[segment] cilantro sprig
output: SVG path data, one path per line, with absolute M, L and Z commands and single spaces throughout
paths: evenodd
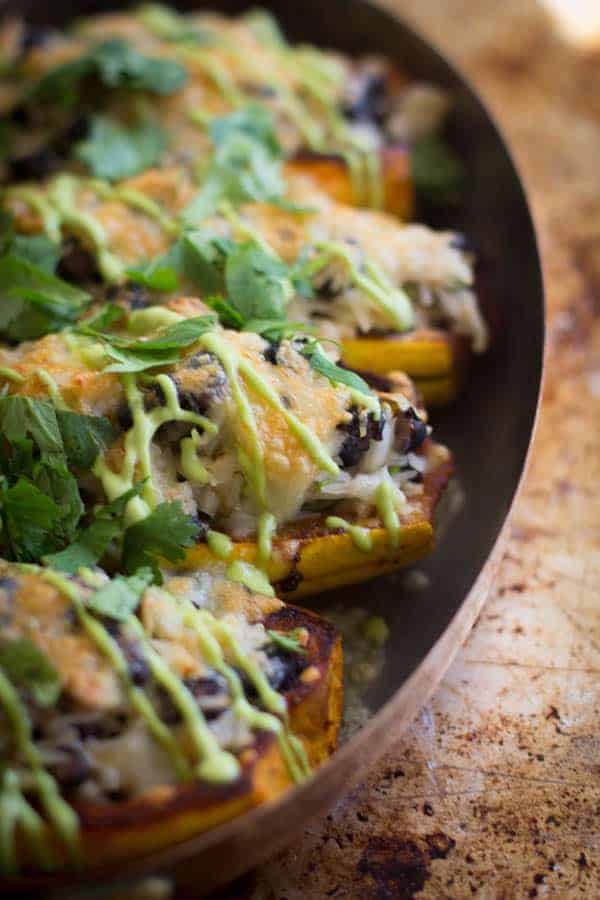
M 78 331 L 101 342 L 106 354 L 113 362 L 105 368 L 105 372 L 126 373 L 142 372 L 155 368 L 174 364 L 178 361 L 182 350 L 196 342 L 203 334 L 214 327 L 217 321 L 216 316 L 209 315 L 183 320 L 162 329 L 151 339 L 130 339 L 97 330 L 87 324 L 81 325 Z
M 107 419 L 54 410 L 50 403 L 22 396 L 8 396 L 0 399 L 0 506 L 1 540 L 4 557 L 15 560 L 29 562 L 58 551 L 73 539 L 84 510 L 76 478 L 72 470 L 85 471 L 91 469 L 98 454 L 114 440 L 115 432 Z
M 168 137 L 163 128 L 156 123 L 146 122 L 127 128 L 105 116 L 92 117 L 89 135 L 75 146 L 75 156 L 84 163 L 94 176 L 112 181 L 128 178 L 138 174 L 155 165 L 160 159 L 168 144 Z
M 55 66 L 42 76 L 27 92 L 23 100 L 27 103 L 56 103 L 66 107 L 75 105 L 79 101 L 85 82 L 95 81 L 107 88 L 149 92 L 158 95 L 169 95 L 181 89 L 187 81 L 187 70 L 179 63 L 171 59 L 149 57 L 142 54 L 124 40 L 116 38 L 99 43 L 77 59 Z
M 64 281 L 47 270 L 54 257 L 46 243 L 41 242 L 33 243 L 16 242 L 11 249 L 0 258 L 0 337 L 9 341 L 19 341 L 35 339 L 49 333 L 59 331 L 76 321 L 91 300 L 90 294 Z M 36 255 L 38 262 L 31 261 Z
M 192 227 L 208 216 L 214 214 L 224 201 L 236 206 L 248 202 L 267 202 L 280 199 L 286 190 L 282 174 L 282 153 L 269 112 L 260 106 L 252 105 L 213 120 L 208 129 L 214 145 L 214 153 L 206 168 L 200 174 L 203 186 L 183 212 L 183 221 Z

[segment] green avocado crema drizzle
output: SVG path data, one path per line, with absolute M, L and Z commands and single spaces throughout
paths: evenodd
M 370 552 L 373 548 L 373 543 L 372 536 L 368 528 L 366 528 L 352 524 L 340 517 L 334 516 L 329 516 L 326 520 L 326 526 L 331 529 L 341 529 L 345 531 L 350 535 L 355 546 L 364 552 Z
M 56 781 L 44 768 L 41 756 L 32 738 L 31 725 L 28 714 L 15 688 L 0 667 L 0 702 L 12 728 L 12 734 L 16 749 L 27 765 L 33 778 L 36 791 L 45 812 L 65 846 L 72 861 L 76 863 L 79 859 L 79 823 L 75 812 L 61 797 Z M 21 795 L 17 775 L 9 770 L 4 774 L 0 827 L 0 864 L 9 874 L 16 870 L 16 852 L 14 844 L 14 830 L 19 823 L 22 827 L 26 836 L 30 838 L 41 862 L 47 866 L 51 865 L 49 851 L 45 848 L 39 818 Z
M 153 437 L 160 426 L 171 421 L 190 422 L 201 427 L 209 433 L 216 433 L 216 425 L 204 417 L 180 407 L 175 386 L 167 374 L 160 374 L 153 378 L 162 390 L 166 403 L 148 412 L 144 408 L 144 399 L 133 375 L 124 374 L 122 380 L 133 421 L 133 427 L 126 433 L 124 441 L 125 457 L 120 472 L 113 471 L 108 465 L 104 455 L 99 456 L 92 471 L 99 478 L 110 502 L 132 488 L 135 479 L 139 477 L 146 479 L 141 496 L 133 498 L 128 505 L 125 518 L 129 525 L 147 517 L 156 504 L 155 492 L 152 477 L 150 450 Z
M 376 263 L 367 260 L 360 271 L 355 263 L 348 246 L 342 243 L 325 241 L 316 243 L 315 247 L 320 253 L 303 267 L 302 274 L 308 278 L 317 273 L 334 259 L 338 259 L 344 262 L 348 268 L 349 277 L 353 284 L 371 298 L 387 316 L 391 323 L 401 331 L 410 330 L 414 325 L 414 312 L 410 298 L 404 291 L 393 284 Z
M 123 684 L 125 692 L 132 707 L 145 722 L 150 732 L 166 751 L 173 762 L 176 772 L 180 778 L 189 778 L 189 766 L 170 730 L 158 716 L 148 698 L 141 688 L 134 685 L 130 677 L 127 661 L 120 648 L 103 625 L 86 610 L 78 589 L 65 577 L 51 570 L 38 569 L 41 576 L 71 600 L 81 625 L 95 644 L 110 662 Z
M 278 735 L 278 741 L 292 777 L 297 783 L 310 775 L 310 768 L 302 742 L 289 732 L 287 725 L 287 707 L 285 699 L 269 685 L 268 681 L 258 666 L 243 653 L 229 626 L 224 622 L 217 620 L 207 610 L 198 610 L 188 599 L 174 598 L 182 610 L 184 623 L 193 630 L 199 641 L 201 652 L 208 663 L 226 679 L 234 702 L 234 711 L 248 722 L 250 727 L 274 732 Z M 228 650 L 239 670 L 243 671 L 255 688 L 266 711 L 262 712 L 255 709 L 246 700 L 242 683 L 238 673 L 226 663 L 222 647 Z

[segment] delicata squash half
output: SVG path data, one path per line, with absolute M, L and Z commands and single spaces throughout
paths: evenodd
M 357 375 L 334 364 L 314 338 L 282 332 L 268 340 L 256 333 L 222 329 L 200 300 L 183 297 L 161 306 L 130 310 L 124 300 L 101 308 L 77 328 L 0 351 L 0 375 L 5 385 L 0 404 L 0 429 L 6 441 L 3 555 L 23 562 L 43 558 L 70 571 L 98 561 L 133 572 L 152 553 L 192 570 L 217 556 L 227 562 L 229 575 L 253 587 L 267 575 L 283 594 L 308 593 L 367 578 L 415 560 L 432 549 L 434 507 L 452 468 L 448 451 L 431 440 L 423 411 L 418 409 L 409 380 L 399 374 L 386 392 L 375 395 Z M 51 522 L 42 535 L 29 533 L 23 510 L 40 502 Z M 66 484 L 45 469 L 55 458 L 70 475 Z
M 301 169 L 339 200 L 388 209 L 405 219 L 413 214 L 415 188 L 426 196 L 453 192 L 457 178 L 457 164 L 438 136 L 451 103 L 444 93 L 432 86 L 412 83 L 388 61 L 376 56 L 355 60 L 310 46 L 289 44 L 268 12 L 256 11 L 235 19 L 204 11 L 185 15 L 151 3 L 129 12 L 106 14 L 78 21 L 69 31 L 44 29 L 13 20 L 6 22 L 0 34 L 4 76 L 0 81 L 0 110 L 4 115 L 10 146 L 4 166 L 6 180 L 41 179 L 60 169 L 86 170 L 95 176 L 120 179 L 156 164 L 202 170 L 217 143 L 228 143 L 220 157 L 253 162 L 263 180 L 274 155 L 289 160 L 292 172 Z M 234 133 L 213 123 L 230 114 L 243 124 L 252 111 L 252 123 Z
M 275 797 L 304 778 L 334 750 L 341 711 L 341 646 L 334 627 L 317 616 L 226 579 L 218 566 L 190 576 L 167 575 L 162 587 L 148 585 L 153 573 L 143 568 L 135 576 L 110 579 L 99 569 L 82 569 L 76 577 L 49 568 L 0 562 L 0 613 L 3 625 L 0 643 L 0 812 L 2 823 L 0 874 L 6 876 L 127 860 L 196 835 Z
M 59 274 L 101 296 L 101 283 L 115 287 L 133 282 L 145 288 L 138 303 L 159 304 L 183 289 L 209 299 L 218 293 L 226 302 L 219 308 L 225 325 L 247 325 L 248 317 L 288 319 L 311 327 L 316 334 L 340 344 L 343 362 L 352 368 L 378 375 L 401 369 L 414 379 L 426 403 L 440 403 L 452 397 L 470 351 L 483 352 L 487 345 L 487 328 L 474 291 L 473 259 L 463 238 L 456 233 L 400 222 L 389 214 L 355 208 L 333 200 L 300 175 L 288 177 L 286 208 L 272 202 L 241 203 L 237 209 L 227 202 L 212 205 L 210 181 L 199 189 L 184 169 L 156 169 L 116 184 L 68 174 L 57 175 L 44 185 L 12 185 L 5 193 L 5 207 L 14 217 L 14 226 L 20 235 L 46 235 L 60 257 L 57 268 Z M 253 304 L 240 300 L 240 257 L 254 258 L 253 271 L 263 272 L 261 292 L 255 282 Z

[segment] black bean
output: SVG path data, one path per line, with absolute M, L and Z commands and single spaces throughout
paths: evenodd
M 421 447 L 428 436 L 429 430 L 428 426 L 419 418 L 415 411 L 411 408 L 409 412 L 410 418 L 410 435 L 409 444 L 407 448 L 407 452 L 413 452 Z
M 52 137 L 46 144 L 28 154 L 18 157 L 9 158 L 8 163 L 12 178 L 16 180 L 41 180 L 53 174 L 64 166 L 65 160 L 69 157 L 74 143 L 85 137 L 88 127 L 87 120 L 83 117 L 78 117 L 65 128 Z
M 193 522 L 200 528 L 199 532 L 196 538 L 195 537 L 196 542 L 205 542 L 206 540 L 208 531 L 212 524 L 212 517 L 201 511 L 197 511 L 197 513 L 191 517 Z
M 63 788 L 74 788 L 79 786 L 90 776 L 92 768 L 91 763 L 81 744 L 76 743 L 60 746 L 56 749 L 62 754 L 62 758 L 49 766 L 50 771 Z
M 269 683 L 274 690 L 281 692 L 286 692 L 295 686 L 298 681 L 300 675 L 308 665 L 306 658 L 303 654 L 292 651 L 287 651 L 283 648 L 272 644 L 265 651 L 271 660 L 271 670 L 269 676 Z
M 148 682 L 151 677 L 151 672 L 145 657 L 142 644 L 134 638 L 121 634 L 117 641 L 124 656 L 127 662 L 129 675 L 132 681 L 135 685 L 140 686 Z
M 184 684 L 197 701 L 205 717 L 209 721 L 214 720 L 229 706 L 230 698 L 227 682 L 219 673 L 214 672 L 208 677 L 201 677 L 184 679 Z
M 366 453 L 372 440 L 380 441 L 382 437 L 384 424 L 383 418 L 376 420 L 371 412 L 367 417 L 361 421 L 360 410 L 356 407 L 351 407 L 352 419 L 349 423 L 344 423 L 337 426 L 338 430 L 345 431 L 347 435 L 339 451 L 339 455 L 343 468 L 350 468 L 358 464 L 362 455 Z
M 30 24 L 24 24 L 21 35 L 20 44 L 20 50 L 23 55 L 30 52 L 31 50 L 44 47 L 54 35 L 54 31 L 48 27 Z
M 126 720 L 124 716 L 120 716 L 108 714 L 93 720 L 83 720 L 73 724 L 81 741 L 85 741 L 89 739 L 108 739 L 116 736 L 121 733 Z
M 63 162 L 52 149 L 52 147 L 47 145 L 36 151 L 19 157 L 14 157 L 9 159 L 8 164 L 12 178 L 18 181 L 27 180 L 41 180 L 49 176 L 58 170 Z
M 343 113 L 346 118 L 353 121 L 374 122 L 381 125 L 385 120 L 389 111 L 389 98 L 386 78 L 382 74 L 366 71 L 357 77 L 358 88 L 351 102 L 347 102 L 343 107 Z
M 122 298 L 130 310 L 134 310 L 145 309 L 152 304 L 152 298 L 147 288 L 142 285 L 133 283 L 129 283 L 125 285 Z
M 128 431 L 133 425 L 133 418 L 129 404 L 124 400 L 119 406 L 116 415 L 119 427 L 124 431 Z
M 332 300 L 339 296 L 344 292 L 344 286 L 335 283 L 334 279 L 327 279 L 324 283 L 320 284 L 316 292 L 318 298 L 324 300 Z
M 100 281 L 101 277 L 99 273 L 94 255 L 84 247 L 80 240 L 74 237 L 69 237 L 65 243 L 62 254 L 57 267 L 57 274 L 62 278 L 78 284 L 83 284 L 93 281 Z
M 277 355 L 281 344 L 281 340 L 275 340 L 270 342 L 263 352 L 264 359 L 273 365 L 278 365 Z

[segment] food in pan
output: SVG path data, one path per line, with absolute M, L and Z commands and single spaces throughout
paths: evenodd
M 487 343 L 486 327 L 473 292 L 472 260 L 459 235 L 399 224 L 391 218 L 350 209 L 349 203 L 372 205 L 408 218 L 405 185 L 410 182 L 410 152 L 425 193 L 444 198 L 452 194 L 444 179 L 453 170 L 436 135 L 449 102 L 431 87 L 412 85 L 382 60 L 351 61 L 336 54 L 285 44 L 271 20 L 261 14 L 234 20 L 206 14 L 183 17 L 157 7 L 144 7 L 135 13 L 102 16 L 80 23 L 69 36 L 49 33 L 32 48 L 26 27 L 15 23 L 5 30 L 4 42 L 20 76 L 5 86 L 6 178 L 11 182 L 19 229 L 45 228 L 56 241 L 60 233 L 77 237 L 88 250 L 101 247 L 99 273 L 112 282 L 127 277 L 123 263 L 151 262 L 181 230 L 182 222 L 195 225 L 226 208 L 249 204 L 262 208 L 268 232 L 295 233 L 296 249 L 320 257 L 322 269 L 311 268 L 317 284 L 311 304 L 299 293 L 289 315 L 317 321 L 321 332 L 343 340 L 346 364 L 378 374 L 400 368 L 416 379 L 427 403 L 441 403 L 453 397 L 470 350 L 482 353 Z M 81 176 L 69 188 L 63 174 L 42 189 L 32 182 L 46 181 L 57 169 Z M 271 86 L 271 94 L 259 89 L 258 75 Z M 326 243 L 328 259 L 314 247 Z M 119 247 L 121 265 L 109 249 Z M 429 164 L 430 185 L 422 174 Z
M 68 490 L 74 494 L 72 519 L 57 518 L 55 532 L 41 551 L 70 553 L 64 536 L 74 539 L 84 507 L 111 504 L 133 491 L 124 508 L 123 565 L 132 572 L 141 555 L 130 552 L 129 532 L 139 533 L 135 545 L 151 540 L 168 508 L 175 506 L 195 523 L 182 564 L 195 569 L 216 556 L 262 567 L 283 593 L 308 593 L 369 577 L 419 558 L 432 548 L 434 506 L 451 470 L 448 450 L 430 440 L 423 412 L 416 407 L 407 380 L 378 396 L 355 374 L 332 363 L 317 340 L 300 335 L 267 339 L 255 333 L 226 330 L 215 324 L 216 316 L 197 299 L 182 297 L 163 306 L 131 310 L 118 302 L 100 309 L 75 329 L 0 351 L 0 379 L 5 381 L 5 396 L 0 401 L 0 427 L 10 444 L 6 466 L 10 481 L 5 497 L 23 488 L 23 477 L 34 486 L 37 460 L 45 461 L 47 435 L 37 435 L 42 418 L 73 472 Z M 6 522 L 4 556 L 29 562 L 28 539 Z M 41 439 L 32 461 L 20 454 L 21 441 Z M 113 319 L 110 330 L 99 327 L 108 316 Z
M 181 15 L 157 5 L 81 21 L 66 33 L 9 22 L 0 29 L 0 182 L 0 866 L 5 874 L 124 860 L 201 832 L 264 802 L 310 774 L 334 749 L 341 713 L 341 642 L 333 625 L 281 600 L 359 582 L 413 562 L 433 549 L 435 509 L 453 470 L 450 451 L 434 440 L 423 403 L 448 401 L 457 386 L 461 356 L 485 349 L 488 334 L 475 297 L 472 254 L 460 235 L 407 222 L 416 209 L 454 198 L 460 171 L 439 136 L 449 100 L 432 87 L 413 84 L 385 60 L 348 58 L 286 42 L 272 19 L 262 11 L 231 20 L 215 14 Z
M 0 869 L 5 875 L 33 867 L 51 871 L 65 864 L 97 864 L 131 858 L 204 831 L 278 795 L 290 785 L 303 780 L 333 750 L 341 713 L 341 646 L 334 628 L 317 616 L 226 579 L 217 567 L 189 576 L 169 576 L 161 587 L 149 585 L 150 570 L 110 580 L 101 570 L 82 569 L 75 578 L 48 568 L 0 563 L 0 747 L 2 759 Z
M 276 139 L 292 169 L 309 172 L 340 199 L 389 208 L 405 218 L 413 212 L 415 180 L 427 194 L 451 193 L 458 177 L 458 165 L 438 136 L 450 104 L 444 93 L 430 85 L 415 84 L 386 59 L 369 57 L 356 60 L 311 46 L 289 44 L 268 12 L 255 11 L 235 19 L 203 11 L 184 16 L 159 5 L 146 5 L 126 13 L 112 13 L 78 21 L 68 32 L 32 27 L 18 21 L 8 22 L 1 35 L 6 77 L 3 84 L 2 104 L 7 114 L 11 142 L 6 167 L 9 179 L 41 178 L 72 163 L 110 169 L 110 177 L 123 177 L 157 162 L 197 169 L 213 151 L 208 127 L 213 119 L 252 104 L 269 114 L 276 125 Z M 116 149 L 124 151 L 103 159 L 100 150 Z M 247 131 L 251 137 L 260 131 L 260 121 Z M 432 167 L 432 154 L 441 163 Z M 328 163 L 337 163 L 333 175 Z

